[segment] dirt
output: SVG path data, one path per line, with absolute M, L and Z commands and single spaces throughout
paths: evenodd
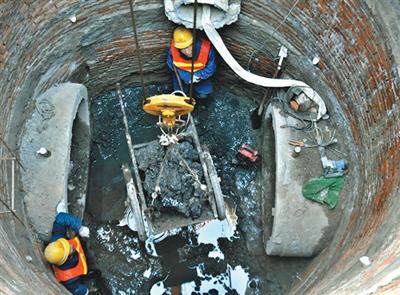
M 250 100 L 237 96 L 227 88 L 219 87 L 207 104 L 200 103 L 193 114 L 201 142 L 209 147 L 219 176 L 223 193 L 230 202 L 238 218 L 236 228 L 224 221 L 214 221 L 181 229 L 175 235 L 165 239 L 155 246 L 160 259 L 148 256 L 139 242 L 136 234 L 125 227 L 117 227 L 118 220 L 122 218 L 125 210 L 125 185 L 120 168 L 121 163 L 130 162 L 125 140 L 121 113 L 115 91 L 108 92 L 96 98 L 92 107 L 93 127 L 93 143 L 92 147 L 90 185 L 86 218 L 94 234 L 89 246 L 94 254 L 93 265 L 103 271 L 102 289 L 104 294 L 170 294 L 172 287 L 178 287 L 186 294 L 262 294 L 283 294 L 311 260 L 305 259 L 269 257 L 265 255 L 262 238 L 261 181 L 261 164 L 237 164 L 236 159 L 237 148 L 244 143 L 261 151 L 262 130 L 251 130 L 250 113 L 257 106 Z M 151 141 L 157 138 L 160 133 L 155 125 L 156 119 L 145 114 L 141 109 L 140 88 L 127 88 L 122 90 L 126 96 L 124 100 L 128 111 L 128 119 L 134 144 Z M 169 92 L 167 87 L 152 86 L 149 93 Z
M 138 149 L 135 153 L 138 160 L 138 165 L 139 171 L 143 177 L 143 186 L 147 203 L 152 204 L 154 209 L 159 212 L 171 211 L 180 213 L 186 217 L 190 217 L 195 220 L 200 217 L 202 213 L 202 209 L 207 201 L 206 189 L 201 187 L 205 182 L 199 156 L 192 142 L 187 140 L 183 140 L 176 144 L 168 146 L 162 146 L 157 142 L 152 142 L 144 148 Z

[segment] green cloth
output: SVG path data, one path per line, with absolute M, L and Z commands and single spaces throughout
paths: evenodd
M 330 209 L 334 209 L 337 203 L 339 193 L 343 187 L 345 182 L 345 177 L 343 176 L 328 178 L 321 176 L 322 177 L 312 179 L 305 183 L 303 186 L 302 192 L 304 197 L 311 200 L 324 204 L 324 203 L 328 205 Z

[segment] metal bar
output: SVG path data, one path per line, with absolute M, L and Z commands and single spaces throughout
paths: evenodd
M 23 222 L 13 210 L 11 210 L 11 209 L 0 197 L 0 202 L 10 211 L 6 212 L 0 212 L 1 213 L 11 213 L 21 224 L 25 226 L 25 224 Z
M 193 138 L 200 160 L 204 174 L 204 175 L 206 182 L 209 195 L 209 200 L 215 217 L 219 216 L 218 215 L 218 214 L 215 202 L 213 196 L 213 192 L 211 180 L 210 178 L 208 169 L 203 156 L 203 150 L 202 150 L 197 131 L 195 127 L 194 121 L 191 115 L 189 114 L 190 125 L 188 129 L 190 129 L 191 137 Z
M 140 177 L 136 158 L 134 152 L 132 141 L 132 139 L 130 135 L 128 123 L 126 115 L 125 108 L 123 103 L 123 99 L 121 90 L 120 85 L 121 84 L 117 83 L 117 91 L 119 99 L 121 110 L 123 114 L 123 120 L 125 127 L 125 133 L 129 150 L 130 152 L 132 163 L 134 170 L 136 180 L 139 194 L 142 206 L 142 208 L 145 212 L 147 211 L 147 207 L 145 199 L 142 185 Z
M 176 68 L 174 64 L 172 62 L 173 70 L 174 72 L 178 82 L 179 87 L 182 92 L 184 92 L 182 82 Z
M 158 142 L 158 140 L 154 140 L 154 141 L 144 143 L 133 145 L 133 149 L 139 149 L 147 146 L 156 142 Z
M 137 227 L 138 234 L 141 241 L 145 241 L 147 238 L 146 236 L 145 227 L 136 190 L 132 177 L 131 171 L 127 164 L 123 163 L 122 166 L 123 175 L 126 183 L 127 195 L 128 205 L 131 211 Z
M 16 158 L 14 157 L 0 157 L 0 160 L 16 160 Z
M 209 152 L 207 148 L 204 148 L 203 156 L 209 172 L 209 175 L 215 199 L 215 203 L 218 216 L 219 219 L 222 220 L 226 218 L 225 207 L 224 202 L 224 198 L 220 185 L 220 181 L 216 170 L 210 153 Z
M 14 212 L 15 208 L 14 206 L 15 194 L 15 164 L 15 160 L 12 160 L 11 165 L 11 208 Z

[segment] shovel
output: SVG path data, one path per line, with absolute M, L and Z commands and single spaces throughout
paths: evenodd
M 258 108 L 253 110 L 251 116 L 252 129 L 260 129 L 262 121 L 262 116 L 264 108 L 265 103 L 268 97 L 270 96 L 271 92 L 271 88 L 267 88 L 264 92 L 261 102 Z M 283 59 L 288 56 L 287 55 L 287 48 L 283 46 L 281 46 L 281 47 L 278 54 L 279 58 L 278 66 L 272 77 L 274 79 L 277 77 L 282 65 Z

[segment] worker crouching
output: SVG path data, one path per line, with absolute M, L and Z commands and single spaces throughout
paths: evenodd
M 168 54 L 167 63 L 168 67 L 173 71 L 173 86 L 174 90 L 181 90 L 180 83 L 184 91 L 187 95 L 191 81 L 192 58 L 194 54 L 194 74 L 193 78 L 194 94 L 197 99 L 206 99 L 213 91 L 213 87 L 211 77 L 216 71 L 215 51 L 210 41 L 202 38 L 198 40 L 193 45 L 193 37 L 191 31 L 183 27 L 178 27 L 174 30 L 173 37 Z
M 44 255 L 47 261 L 52 265 L 56 279 L 60 282 L 74 295 L 82 295 L 89 294 L 89 288 L 81 281 L 99 277 L 101 274 L 99 270 L 88 270 L 88 265 L 84 249 L 78 235 L 68 240 L 67 235 L 68 229 L 72 229 L 75 233 L 79 233 L 81 237 L 89 238 L 89 230 L 86 226 L 82 226 L 80 220 L 76 217 L 67 213 L 58 213 L 53 225 L 51 243 L 45 248 Z

